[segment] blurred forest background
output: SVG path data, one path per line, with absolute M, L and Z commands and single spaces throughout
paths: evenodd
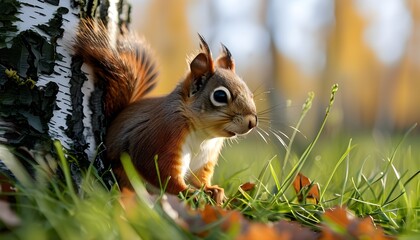
M 271 116 L 273 128 L 288 132 L 290 126 L 295 124 L 300 114 L 302 105 L 310 91 L 315 92 L 315 101 L 302 130 L 304 134 L 310 136 L 318 129 L 328 103 L 332 83 L 338 83 L 340 88 L 328 125 L 328 133 L 342 133 L 369 132 L 392 133 L 404 131 L 420 119 L 420 0 L 410 0 L 257 0 L 212 0 L 138 0 L 132 2 L 132 27 L 146 38 L 155 51 L 160 67 L 160 82 L 154 94 L 158 95 L 168 93 L 183 76 L 187 68 L 186 57 L 198 49 L 197 33 L 202 34 L 207 40 L 216 58 L 220 50 L 220 43 L 225 44 L 230 50 L 236 62 L 237 72 L 255 92 L 259 111 L 272 107 Z

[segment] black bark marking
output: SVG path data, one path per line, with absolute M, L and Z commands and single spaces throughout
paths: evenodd
M 39 75 L 44 74 L 51 75 L 54 71 L 55 62 L 56 56 L 55 51 L 55 47 L 37 32 L 30 30 L 26 30 L 14 37 L 10 48 L 5 47 L 0 49 L 0 63 L 8 68 L 11 68 L 17 70 L 19 75 L 37 81 Z
M 54 12 L 53 18 L 50 19 L 47 24 L 41 24 L 37 26 L 36 27 L 41 30 L 47 34 L 51 37 L 50 42 L 52 45 L 56 46 L 58 37 L 59 38 L 63 38 L 64 29 L 62 28 L 63 16 L 64 15 L 68 13 L 69 11 L 67 8 L 63 7 L 59 7 L 56 12 L 55 14 Z
M 10 72 L 6 75 L 7 68 L 0 64 L 0 117 L 6 121 L 13 123 L 15 131 L 10 132 L 6 132 L 4 138 L 8 140 L 7 143 L 14 145 L 23 145 L 29 148 L 34 147 L 36 143 L 49 141 L 48 129 L 49 130 L 48 124 L 53 114 L 56 104 L 56 95 L 58 92 L 58 85 L 52 82 L 43 87 L 36 87 L 32 80 L 23 78 L 17 75 L 11 76 Z
M 0 14 L 1 18 L 0 31 L 0 48 L 2 48 L 6 47 L 6 43 L 13 37 L 18 30 L 16 24 L 15 26 L 15 22 L 20 21 L 21 21 L 16 15 L 18 14 L 21 7 L 20 3 L 18 1 L 14 0 L 3 0 L 5 1 L 0 1 Z
M 85 81 L 89 81 L 86 76 L 81 69 L 83 62 L 80 57 L 72 57 L 71 62 L 71 68 L 72 74 L 70 80 L 70 86 L 71 102 L 72 114 L 67 115 L 66 122 L 67 127 L 68 127 L 65 131 L 66 135 L 72 140 L 71 155 L 77 159 L 80 162 L 87 164 L 89 163 L 88 157 L 85 151 L 89 145 L 84 137 L 84 126 L 83 121 L 84 117 L 83 110 L 83 99 L 84 95 L 81 90 Z

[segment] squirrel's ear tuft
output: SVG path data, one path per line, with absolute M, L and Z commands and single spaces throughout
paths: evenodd
M 197 55 L 192 61 L 190 64 L 190 68 L 192 73 L 195 77 L 200 77 L 206 73 L 214 73 L 214 70 L 215 71 L 211 52 L 208 45 L 203 37 L 199 34 L 200 42 L 200 47 L 202 51 L 202 52 Z
M 212 55 L 209 47 L 203 36 L 202 37 L 199 33 L 198 35 L 200 40 L 200 47 L 202 51 L 206 54 L 211 62 L 213 62 Z
M 216 71 L 215 70 L 211 52 L 208 45 L 202 36 L 199 33 L 201 52 L 193 58 L 193 59 L 190 63 L 190 68 L 191 74 L 184 83 L 184 91 L 190 96 L 194 95 L 195 93 L 199 91 L 204 83 L 202 77 L 209 73 L 212 74 Z
M 225 45 L 221 44 L 222 46 L 222 53 L 218 58 L 216 61 L 216 66 L 223 68 L 233 70 L 231 71 L 235 72 L 235 65 L 234 61 L 230 52 Z

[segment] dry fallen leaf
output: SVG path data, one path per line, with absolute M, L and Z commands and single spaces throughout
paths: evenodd
M 376 226 L 371 217 L 367 217 L 362 219 L 356 217 L 348 210 L 344 207 L 336 207 L 329 210 L 327 210 L 323 216 L 324 221 L 324 226 L 322 230 L 320 239 L 324 240 L 357 239 L 381 240 L 392 239 L 391 237 L 386 236 L 381 228 Z
M 245 219 L 239 211 L 231 210 L 226 210 L 219 207 L 214 206 L 206 205 L 204 209 L 205 210 L 200 211 L 199 213 L 206 224 L 206 225 L 214 223 L 219 222 L 220 229 L 224 232 L 226 232 L 233 227 L 237 227 L 238 225 L 242 225 L 242 223 Z
M 273 239 L 282 240 L 309 240 L 318 239 L 319 234 L 306 227 L 303 226 L 295 222 L 285 221 L 287 220 L 282 220 L 277 222 L 265 224 L 256 222 L 252 222 L 248 221 L 245 225 L 242 226 L 242 231 L 240 235 L 235 239 L 246 240 L 259 239 L 263 240 L 265 239 L 269 240 Z
M 179 225 L 184 229 L 200 237 L 207 237 L 211 232 L 218 228 L 222 232 L 237 235 L 236 239 L 240 239 L 244 240 L 249 239 L 290 239 L 294 240 L 307 239 L 317 239 L 320 235 L 310 229 L 297 223 L 283 220 L 273 223 L 262 223 L 249 220 L 244 217 L 239 211 L 233 210 L 227 210 L 217 206 L 206 205 L 202 210 L 193 210 L 184 203 L 180 202 L 176 197 L 172 195 L 162 198 L 160 203 L 167 214 Z M 207 227 L 213 224 L 212 231 Z
M 245 183 L 241 185 L 240 184 L 240 188 L 244 191 L 252 191 L 255 187 L 256 184 L 255 183 L 247 182 Z
M 293 183 L 294 188 L 298 197 L 299 202 L 309 203 L 316 204 L 319 202 L 319 187 L 317 183 L 312 183 L 311 180 L 304 175 L 300 173 L 299 172 Z
M 249 225 L 245 232 L 242 233 L 235 239 L 240 240 L 251 240 L 255 239 L 264 240 L 279 239 L 286 240 L 291 239 L 291 233 L 289 232 L 278 233 L 273 227 L 266 224 L 260 223 L 255 223 L 253 224 L 249 224 Z

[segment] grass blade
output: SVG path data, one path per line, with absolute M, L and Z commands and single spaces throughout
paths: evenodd
M 284 158 L 283 165 L 283 171 L 284 171 L 288 161 L 291 151 L 294 140 L 296 136 L 297 132 L 299 132 L 300 125 L 301 125 L 308 111 L 311 109 L 313 100 L 315 96 L 316 95 L 312 92 L 308 92 L 308 97 L 302 107 L 302 110 L 301 115 L 295 127 L 293 127 L 294 130 L 290 139 L 289 138 L 289 143 L 287 146 L 286 150 L 286 154 Z
M 322 192 L 321 192 L 319 201 L 321 202 L 325 194 L 325 193 L 329 186 L 333 177 L 338 169 L 338 168 L 345 159 L 346 159 L 350 152 L 353 148 L 353 147 L 351 144 L 352 140 L 350 139 L 348 146 L 345 152 L 344 152 L 339 160 L 335 166 L 326 183 L 324 187 Z
M 56 140 L 54 143 L 55 149 L 56 151 L 61 164 L 61 168 L 63 172 L 65 178 L 65 182 L 70 195 L 72 198 L 76 203 L 78 198 L 74 188 L 70 170 L 68 162 L 65 156 L 64 155 L 63 148 L 60 142 Z
M 293 181 L 296 176 L 303 166 L 312 151 L 322 132 L 326 124 L 329 114 L 334 102 L 336 93 L 338 90 L 338 85 L 334 84 L 332 87 L 331 91 L 331 95 L 330 99 L 329 104 L 326 109 L 326 114 L 325 112 L 324 118 L 320 127 L 314 139 L 305 150 L 298 161 L 287 176 L 281 187 L 282 191 L 282 193 L 286 191 Z

